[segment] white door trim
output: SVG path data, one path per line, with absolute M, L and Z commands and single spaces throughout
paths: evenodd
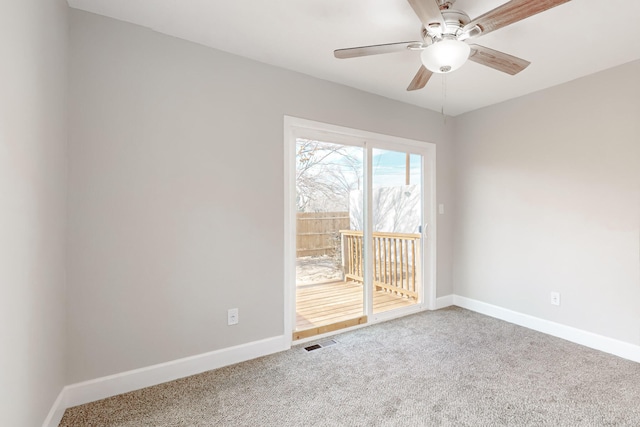
M 432 143 L 329 124 L 285 115 L 284 120 L 284 263 L 284 335 L 291 340 L 295 322 L 295 295 L 294 291 L 295 279 L 295 256 L 296 250 L 295 221 L 295 138 L 303 136 L 321 139 L 325 137 L 332 142 L 341 143 L 348 145 L 366 145 L 368 151 L 371 147 L 395 150 L 401 149 L 411 153 L 424 155 L 423 172 L 424 205 L 423 210 L 424 223 L 428 225 L 426 232 L 426 239 L 422 238 L 423 246 L 423 273 L 423 289 L 424 299 L 410 312 L 415 312 L 415 309 L 435 309 L 436 299 L 436 175 L 435 165 L 436 145 Z M 398 317 L 392 315 L 386 316 L 382 313 L 370 319 L 370 323 L 384 320 L 388 317 Z

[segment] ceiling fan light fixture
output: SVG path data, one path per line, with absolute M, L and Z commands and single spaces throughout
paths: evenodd
M 469 45 L 461 41 L 453 39 L 444 39 L 429 46 L 421 52 L 421 58 L 422 62 L 427 69 L 435 73 L 447 73 L 459 69 L 467 60 L 470 53 L 470 49 Z

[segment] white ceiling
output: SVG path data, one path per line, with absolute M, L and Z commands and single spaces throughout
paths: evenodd
M 472 41 L 528 60 L 533 63 L 517 76 L 511 76 L 469 61 L 460 69 L 446 76 L 445 82 L 440 75 L 434 75 L 425 89 L 407 93 L 406 88 L 420 65 L 419 53 L 411 51 L 340 60 L 333 57 L 333 49 L 385 43 L 419 40 L 421 23 L 406 0 L 245 0 L 241 1 L 215 0 L 68 0 L 69 6 L 150 28 L 156 31 L 270 64 L 349 86 L 407 103 L 456 115 L 559 84 L 640 58 L 640 0 L 574 0 Z M 457 0 L 454 6 L 474 18 L 506 2 L 506 0 Z

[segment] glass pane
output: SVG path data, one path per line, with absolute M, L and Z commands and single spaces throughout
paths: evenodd
M 296 240 L 296 331 L 309 330 L 330 324 L 348 322 L 363 316 L 363 304 L 362 223 L 363 148 L 299 138 L 296 142 L 296 201 L 297 205 Z
M 388 150 L 374 149 L 372 161 L 373 165 L 372 177 L 373 181 L 372 195 L 373 237 L 373 312 L 377 313 L 409 306 L 417 303 L 419 298 L 420 247 L 422 214 L 422 156 L 418 155 Z

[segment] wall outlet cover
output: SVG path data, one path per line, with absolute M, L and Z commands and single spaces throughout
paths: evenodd
M 228 310 L 228 324 L 229 326 L 238 324 L 239 322 L 239 313 L 238 308 L 233 308 Z

